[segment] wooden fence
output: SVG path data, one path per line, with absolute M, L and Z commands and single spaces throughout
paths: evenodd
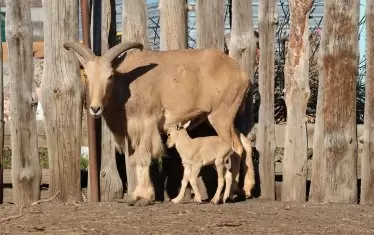
M 13 201 L 12 197 L 11 178 L 11 169 L 4 169 L 4 183 L 6 186 L 4 190 L 4 203 L 12 203 Z M 277 148 L 284 148 L 285 132 L 286 124 L 279 124 L 275 126 L 275 134 L 276 144 Z M 44 199 L 48 197 L 49 173 L 49 169 L 42 169 L 41 186 L 41 199 Z M 40 148 L 47 148 L 46 136 L 44 126 L 44 121 L 39 120 L 37 124 L 38 124 L 38 144 Z M 313 144 L 314 124 L 307 124 L 307 128 L 308 148 L 313 149 Z M 361 177 L 361 163 L 362 145 L 362 141 L 359 141 L 358 149 L 357 170 L 357 176 L 359 180 Z M 11 147 L 10 137 L 11 139 L 10 130 L 10 123 L 6 122 L 5 125 L 5 138 L 4 147 L 9 148 Z M 88 141 L 87 138 L 87 125 L 85 121 L 82 124 L 82 146 L 87 146 Z M 275 164 L 275 176 L 281 176 L 283 172 L 283 166 L 282 162 L 277 161 Z M 281 187 L 281 182 L 276 182 L 276 199 L 280 201 Z M 308 163 L 307 180 L 311 180 L 312 164 L 311 159 L 309 159 Z M 363 132 L 363 125 L 357 125 L 358 140 L 362 136 Z M 257 124 L 255 124 L 253 133 L 256 137 Z M 254 137 L 253 146 L 254 148 L 256 145 L 256 141 Z
M 261 182 L 261 197 L 269 199 L 276 197 L 274 174 L 283 176 L 283 190 L 282 201 L 305 201 L 305 181 L 311 178 L 311 200 L 318 202 L 357 202 L 357 178 L 363 178 L 361 203 L 374 204 L 374 176 L 372 167 L 373 143 L 370 139 L 374 114 L 371 110 L 373 98 L 373 70 L 371 61 L 367 63 L 367 87 L 365 114 L 365 133 L 366 139 L 362 138 L 364 126 L 358 126 L 357 135 L 359 142 L 357 166 L 355 170 L 356 138 L 356 81 L 358 65 L 358 37 L 359 1 L 324 1 L 323 32 L 321 38 L 319 72 L 322 78 L 317 81 L 319 86 L 317 116 L 319 121 L 317 127 L 310 123 L 305 130 L 305 107 L 309 98 L 308 75 L 309 46 L 308 41 L 308 12 L 311 12 L 312 0 L 304 0 L 302 6 L 290 0 L 290 29 L 287 36 L 275 40 L 275 29 L 280 24 L 275 1 L 260 1 L 256 12 L 251 0 L 232 1 L 231 42 L 226 42 L 229 46 L 229 56 L 238 62 L 254 82 L 255 41 L 252 15 L 258 12 L 259 40 L 259 54 L 258 79 L 260 103 L 255 146 L 259 153 L 259 175 Z M 80 147 L 76 140 L 82 138 L 82 145 L 88 146 L 87 124 L 83 122 L 82 136 L 76 131 L 80 126 L 79 122 L 81 98 L 83 94 L 80 88 L 78 67 L 71 62 L 72 54 L 59 56 L 67 51 L 61 48 L 62 41 L 77 40 L 78 6 L 75 0 L 61 1 L 46 1 L 43 5 L 46 18 L 43 25 L 44 35 L 44 53 L 54 60 L 45 60 L 44 76 L 51 79 L 44 79 L 43 97 L 54 97 L 44 104 L 45 122 L 49 126 L 50 156 L 54 155 L 48 169 L 42 171 L 42 183 L 48 186 L 49 176 L 61 185 L 51 183 L 49 189 L 53 192 L 61 191 L 57 199 L 63 201 L 80 198 L 78 166 L 75 155 Z M 29 94 L 31 82 L 31 53 L 20 53 L 30 50 L 32 31 L 29 4 L 24 1 L 7 1 L 8 34 L 9 62 L 10 71 L 15 74 L 11 94 Z M 12 99 L 12 106 L 17 108 L 18 115 L 13 116 L 14 128 L 10 129 L 7 122 L 5 126 L 5 147 L 11 147 L 10 134 L 14 133 L 13 147 L 22 151 L 14 151 L 13 171 L 39 172 L 38 164 L 21 165 L 30 157 L 23 153 L 35 150 L 37 135 L 39 147 L 47 147 L 45 124 L 39 120 L 36 134 L 34 120 L 30 118 L 31 106 L 22 99 Z M 215 48 L 224 52 L 224 31 L 225 1 L 197 1 L 196 2 L 196 48 Z M 185 14 L 178 14 L 178 22 L 169 16 L 178 11 L 193 11 L 195 6 L 187 7 L 184 0 L 159 1 L 161 46 L 162 50 L 180 49 L 187 48 L 187 26 Z M 114 156 L 114 142 L 107 127 L 102 125 L 101 170 L 106 171 L 101 174 L 100 185 L 105 195 L 100 199 L 111 200 L 122 196 L 123 188 L 118 174 L 112 174 L 117 168 Z M 145 0 L 123 1 L 123 8 L 122 41 L 137 41 L 149 46 Z M 93 51 L 97 54 L 109 48 L 110 31 L 98 22 L 113 22 L 109 5 L 93 4 Z M 274 125 L 274 74 L 284 73 L 284 100 L 287 107 L 288 128 L 284 125 Z M 275 48 L 274 43 L 280 41 L 287 47 L 287 58 L 282 71 L 274 72 Z M 13 200 L 18 204 L 27 203 L 37 199 L 39 189 L 35 186 L 30 197 L 24 197 L 25 193 L 21 190 Z M 131 193 L 135 185 L 133 167 L 126 168 L 127 188 Z M 281 163 L 274 163 L 275 147 L 285 148 L 284 168 Z M 38 173 L 24 182 L 14 178 L 14 191 L 18 190 L 17 185 L 28 183 L 32 189 L 33 181 L 39 182 Z M 96 162 L 92 160 L 91 188 L 97 191 Z M 314 133 L 317 141 L 314 151 L 314 170 L 305 150 L 313 147 Z M 250 126 L 252 112 L 246 112 L 247 117 L 241 117 L 241 126 Z M 248 111 L 254 108 L 251 92 L 247 99 Z M 9 170 L 5 171 L 5 184 L 11 183 Z M 6 188 L 6 199 L 11 201 L 11 188 Z M 370 11 L 365 12 L 370 16 L 374 15 L 374 5 L 370 5 Z M 373 56 L 374 50 L 370 49 L 366 57 L 370 60 Z M 18 70 L 21 60 L 28 69 Z M 368 35 L 374 34 L 373 27 L 367 27 Z M 374 24 L 374 17 L 365 17 L 368 21 Z M 371 41 L 367 40 L 368 49 L 372 48 Z M 361 157 L 365 163 L 361 173 Z M 360 140 L 365 140 L 365 152 Z M 46 196 L 46 191 L 42 189 L 42 198 Z M 63 169 L 58 162 L 66 163 Z M 18 10 L 26 17 L 19 17 Z M 311 170 L 318 172 L 311 177 Z M 50 24 L 59 21 L 65 24 Z M 58 40 L 50 35 L 59 35 Z M 306 160 L 309 168 L 305 171 Z M 331 12 L 340 12 L 333 16 Z M 32 138 L 20 138 L 28 135 Z

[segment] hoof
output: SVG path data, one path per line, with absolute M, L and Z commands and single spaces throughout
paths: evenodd
M 175 198 L 171 200 L 172 203 L 177 204 L 182 200 L 178 200 Z
M 194 202 L 198 204 L 202 204 L 202 200 L 200 199 L 201 200 L 196 200 L 195 198 Z
M 219 200 L 213 200 L 213 199 L 209 202 L 215 205 L 218 205 L 219 204 Z

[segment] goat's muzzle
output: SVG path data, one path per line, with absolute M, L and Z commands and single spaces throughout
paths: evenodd
M 102 112 L 102 108 L 99 106 L 90 106 L 90 110 L 89 111 L 91 115 L 95 118 L 97 118 L 101 116 Z

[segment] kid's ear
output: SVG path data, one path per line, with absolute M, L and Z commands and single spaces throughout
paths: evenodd
M 187 129 L 188 125 L 189 126 L 191 122 L 191 120 L 190 120 L 182 126 L 184 127 L 182 128 Z
M 181 122 L 179 122 L 176 127 L 178 127 L 175 129 L 179 130 L 183 128 L 183 124 L 182 126 Z

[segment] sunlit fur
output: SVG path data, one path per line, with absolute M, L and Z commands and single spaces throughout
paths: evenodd
M 243 155 L 243 146 L 234 127 L 234 120 L 250 86 L 248 76 L 235 61 L 220 51 L 213 49 L 195 49 L 191 50 L 151 51 L 147 50 L 138 51 L 128 54 L 118 67 L 113 68 L 111 63 L 98 56 L 91 60 L 87 61 L 79 56 L 78 57 L 87 75 L 86 87 L 89 91 L 90 107 L 100 107 L 99 112 L 93 113 L 90 109 L 90 114 L 96 117 L 102 116 L 105 120 L 114 137 L 118 151 L 125 153 L 128 148 L 130 163 L 135 168 L 137 185 L 132 195 L 133 199 L 154 199 L 154 191 L 149 174 L 149 167 L 152 158 L 161 157 L 165 151 L 162 143 L 160 133 L 165 133 L 170 126 L 189 120 L 202 119 L 208 119 L 218 135 L 229 143 L 239 158 Z M 233 174 L 239 175 L 240 161 L 238 158 L 232 165 Z M 233 190 L 238 191 L 237 176 L 233 182 Z M 255 181 L 250 174 L 246 174 L 247 182 Z M 251 188 L 248 183 L 246 189 Z
M 224 203 L 230 195 L 231 198 L 230 192 L 232 181 L 232 175 L 229 170 L 231 167 L 231 160 L 230 158 L 233 151 L 230 144 L 218 136 L 214 136 L 202 137 L 191 139 L 186 129 L 190 122 L 188 122 L 182 127 L 179 125 L 170 127 L 167 132 L 167 148 L 175 147 L 181 157 L 184 168 L 184 173 L 179 194 L 171 201 L 174 203 L 178 203 L 183 199 L 188 182 L 194 191 L 195 201 L 200 203 L 202 201 L 200 192 L 197 186 L 197 178 L 202 167 L 208 165 L 214 165 L 216 169 L 218 178 L 218 184 L 215 195 L 210 201 L 214 204 L 218 204 L 220 200 L 220 196 L 226 180 L 226 186 L 223 198 Z

